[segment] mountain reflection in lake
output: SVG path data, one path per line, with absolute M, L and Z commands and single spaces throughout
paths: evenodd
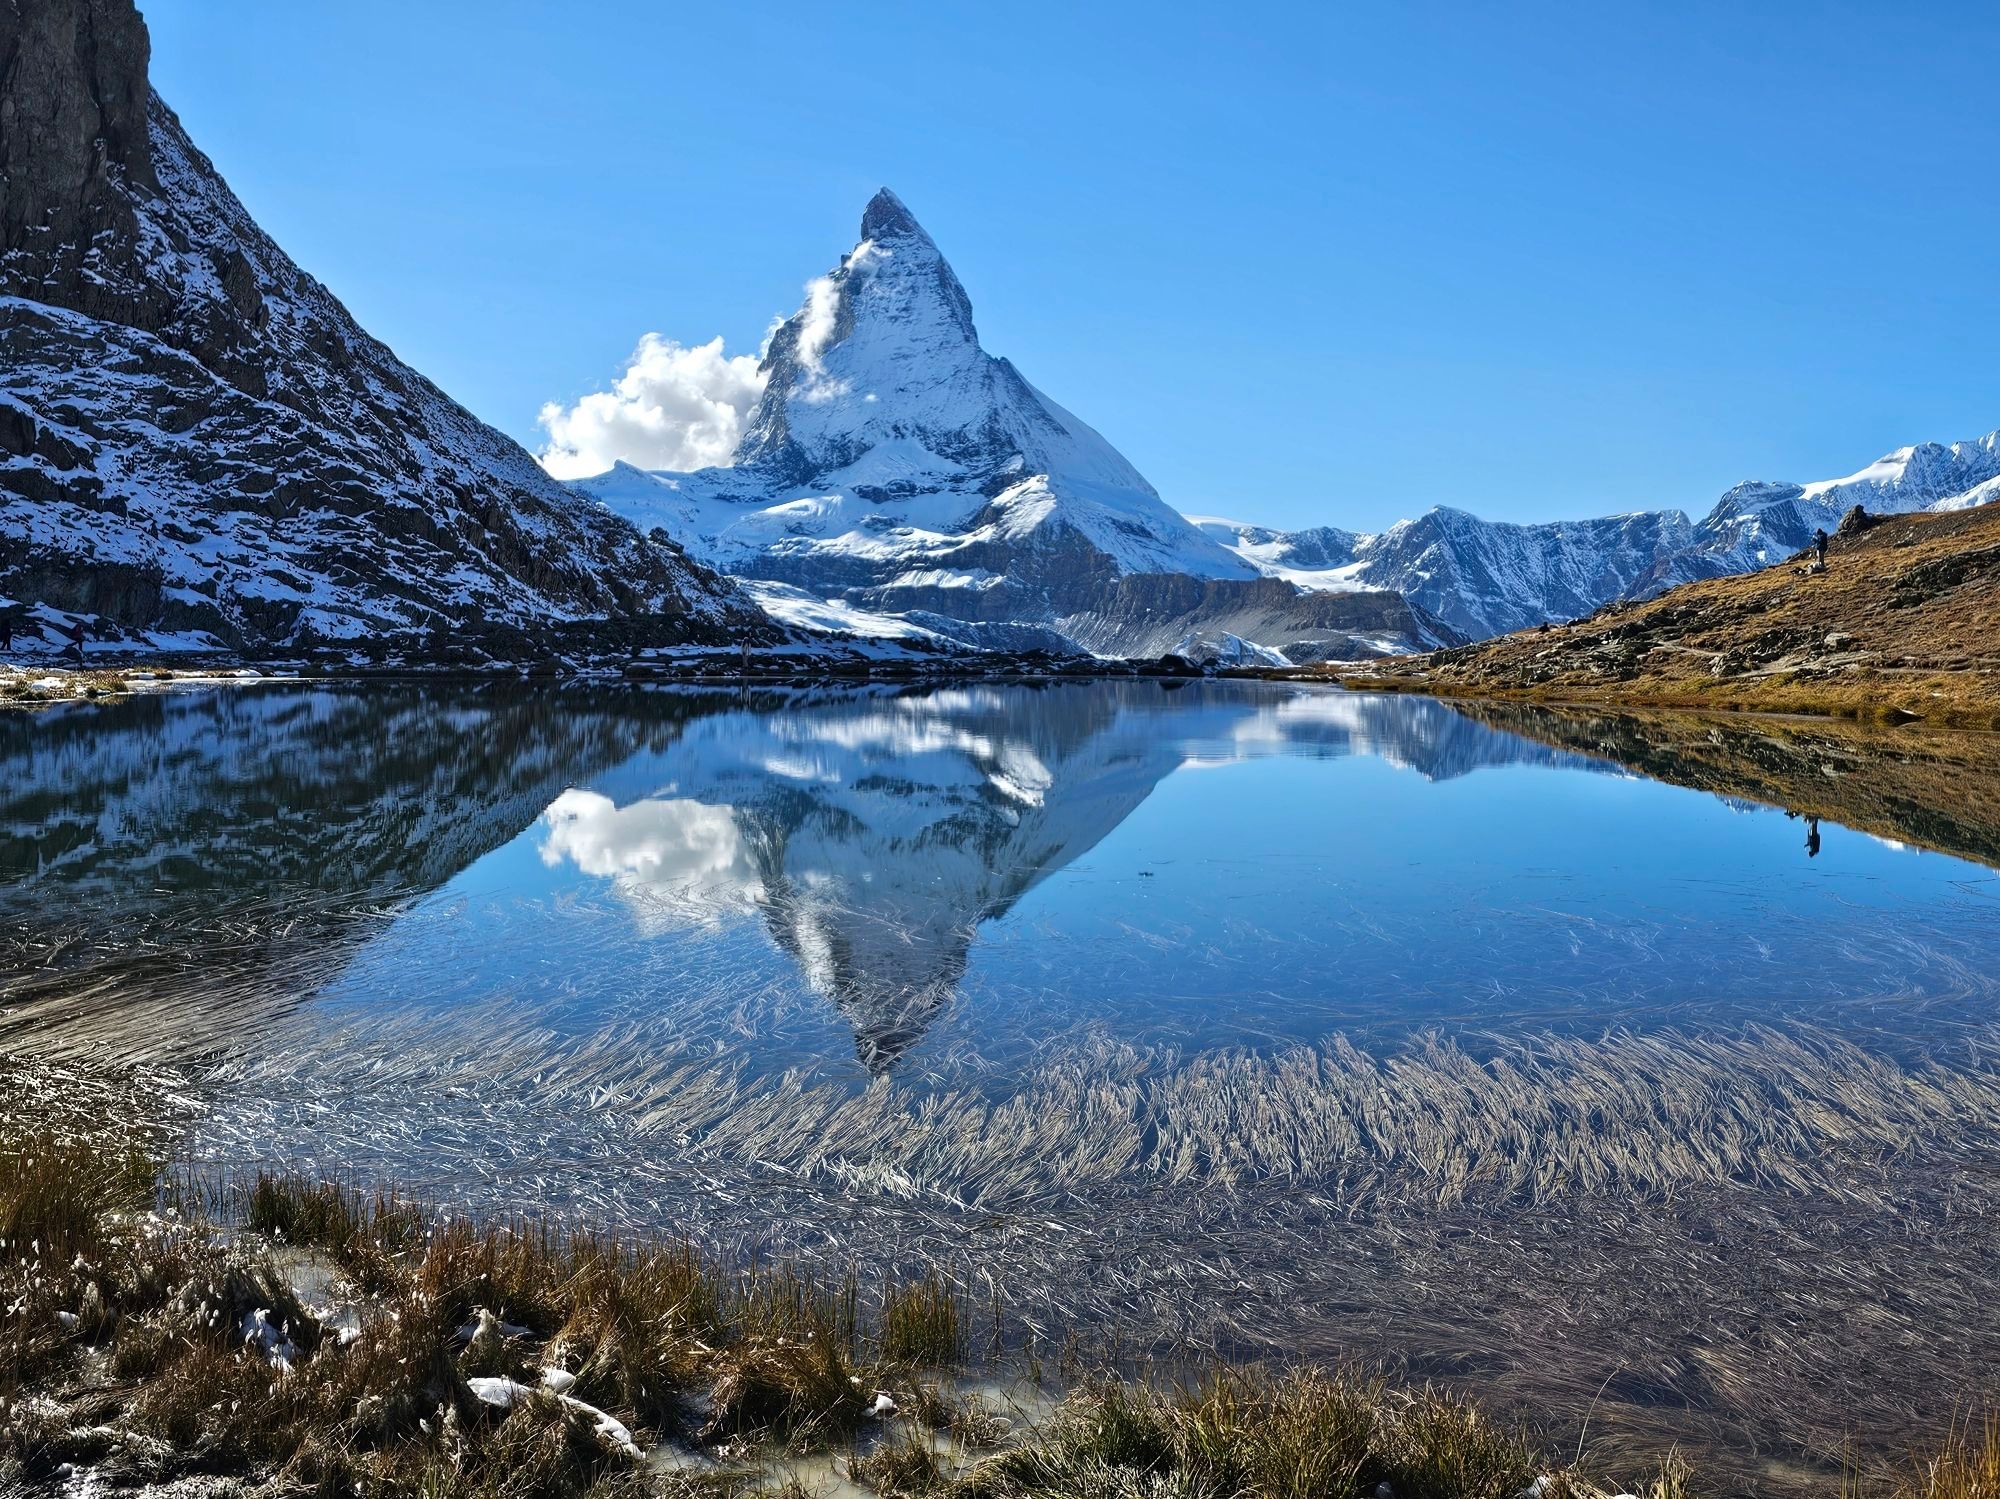
M 96 1045 L 182 1060 L 214 1099 L 191 1150 L 230 1167 L 272 1160 L 395 1179 L 476 1209 L 573 1211 L 758 1252 L 855 1253 L 1004 1280 L 1043 1325 L 1113 1321 L 1142 1341 L 1342 1352 L 1608 1402 L 1599 1428 L 1686 1434 L 1694 1411 L 1753 1440 L 1868 1414 L 1903 1420 L 1993 1360 L 1997 1314 L 1972 1298 L 1996 1253 L 1966 1205 L 2000 1135 L 1993 1007 L 2000 971 L 1991 752 L 1977 735 L 1925 741 L 1487 709 L 1267 684 L 1125 682 L 741 693 L 495 687 L 291 687 L 151 698 L 0 722 L 0 907 L 14 959 L 0 985 L 0 1031 L 14 1046 Z M 1875 1365 L 1857 1308 L 1927 1345 L 1926 1397 Z
M 891 1069 L 939 1025 L 935 1054 L 980 1054 L 997 1070 L 1077 1023 L 1103 1023 L 1127 1041 L 1205 1046 L 1401 1035 L 1419 1026 L 1580 1028 L 1867 1011 L 1853 1022 L 1921 1047 L 1936 1037 L 1939 1008 L 1979 1015 L 1997 950 L 1986 871 L 1827 825 L 1814 855 L 1802 817 L 1620 774 L 1617 763 L 1477 722 L 1436 701 L 1233 684 L 1136 683 L 761 695 L 441 689 L 291 689 L 157 699 L 11 726 L 0 904 L 40 961 L 14 981 L 39 985 L 80 961 L 112 988 L 135 955 L 156 966 L 192 958 L 191 990 L 220 986 L 214 1009 L 255 988 L 257 1005 L 447 1015 L 502 998 L 565 1030 L 671 1017 L 678 1032 L 767 1033 L 744 1063 L 840 1069 L 827 1037 L 840 1018 L 866 1071 Z M 157 1037 L 163 1017 L 140 992 L 140 1022 Z

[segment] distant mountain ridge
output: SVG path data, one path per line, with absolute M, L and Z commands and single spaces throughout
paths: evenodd
M 1557 702 L 1684 708 L 1754 709 L 1991 729 L 2000 723 L 2000 506 L 1933 503 L 1922 510 L 1880 514 L 1831 536 L 1825 569 L 1799 563 L 1689 581 L 1644 600 L 1616 603 L 1577 621 L 1433 653 L 1374 674 L 1364 667 L 1342 672 L 1347 686 L 1382 684 L 1449 697 L 1525 697 Z
M 980 345 L 969 296 L 936 245 L 896 195 L 884 188 L 865 206 L 858 245 L 809 287 L 803 305 L 772 334 L 762 366 L 766 384 L 730 465 L 687 474 L 647 472 L 625 465 L 574 484 L 646 530 L 659 527 L 717 570 L 792 587 L 863 611 L 1048 627 L 1082 648 L 1135 657 L 1227 645 L 1227 635 L 1300 659 L 1411 649 L 1457 637 L 1393 592 L 1352 589 L 1344 599 L 1304 593 L 1234 554 L 1173 510 L 1109 442 Z
M 1962 509 L 2000 499 L 2000 430 L 1972 441 L 1902 447 L 1844 478 L 1806 483 L 1749 482 L 1730 489 L 1699 524 L 1679 510 L 1645 511 L 1586 520 L 1526 525 L 1488 521 L 1446 506 L 1369 535 L 1325 526 L 1287 532 L 1213 517 L 1193 517 L 1204 533 L 1268 575 L 1310 589 L 1391 588 L 1473 640 L 1582 616 L 1613 600 L 1650 598 L 1679 583 L 1757 570 L 1803 550 L 1819 527 L 1833 532 L 1845 512 L 1857 503 L 1876 515 Z

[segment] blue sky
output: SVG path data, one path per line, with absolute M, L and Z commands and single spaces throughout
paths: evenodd
M 1701 510 L 1730 482 L 1845 474 L 1901 442 L 1974 436 L 2000 425 L 1990 332 L 1999 325 L 2000 115 L 1983 97 L 2000 68 L 2000 10 L 1987 6 L 1628 5 L 1411 7 L 878 3 L 856 7 L 420 0 L 141 0 L 154 36 L 154 81 L 267 230 L 397 351 L 486 419 L 538 448 L 537 409 L 610 384 L 644 332 L 752 353 L 765 327 L 852 243 L 862 204 L 878 184 L 892 185 L 937 238 L 972 294 L 984 343 L 1106 434 L 1181 508 L 1283 524 L 1379 525 L 1437 502 L 1524 521 L 1673 503 Z

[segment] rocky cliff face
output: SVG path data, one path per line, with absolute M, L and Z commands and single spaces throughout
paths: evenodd
M 765 389 L 731 466 L 688 474 L 651 474 L 623 466 L 578 485 L 645 529 L 661 527 L 714 567 L 746 577 L 779 582 L 872 611 L 1048 626 L 1103 654 L 1155 654 L 1207 629 L 1255 629 L 1266 647 L 1307 641 L 1339 654 L 1420 648 L 1452 634 L 1390 594 L 1361 591 L 1334 610 L 1268 579 L 1162 502 L 1150 484 L 1102 437 L 980 346 L 969 297 L 936 245 L 896 196 L 884 189 L 865 208 L 859 242 L 834 270 L 810 284 L 804 305 L 773 334 L 764 363 Z
M 0 587 L 19 622 L 58 625 L 82 616 L 96 631 L 164 644 L 214 643 L 257 650 L 327 641 L 409 639 L 614 618 L 663 639 L 720 640 L 771 628 L 728 583 L 550 480 L 524 450 L 465 411 L 357 326 L 340 303 L 263 234 L 149 85 L 146 28 L 129 0 L 0 0 L 0 366 Z

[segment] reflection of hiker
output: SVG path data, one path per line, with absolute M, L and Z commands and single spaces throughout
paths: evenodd
M 80 619 L 70 625 L 68 633 L 70 643 L 65 655 L 73 654 L 78 663 L 82 664 L 85 660 L 84 646 L 86 638 L 85 626 Z
M 1821 848 L 1821 836 L 1819 828 L 1819 818 L 1815 815 L 1806 815 L 1807 833 L 1805 845 L 1809 858 L 1816 858 Z
M 1813 539 L 1813 544 L 1817 554 L 1817 564 L 1820 570 L 1825 570 L 1829 539 L 1828 534 L 1823 527 L 1816 530 Z

